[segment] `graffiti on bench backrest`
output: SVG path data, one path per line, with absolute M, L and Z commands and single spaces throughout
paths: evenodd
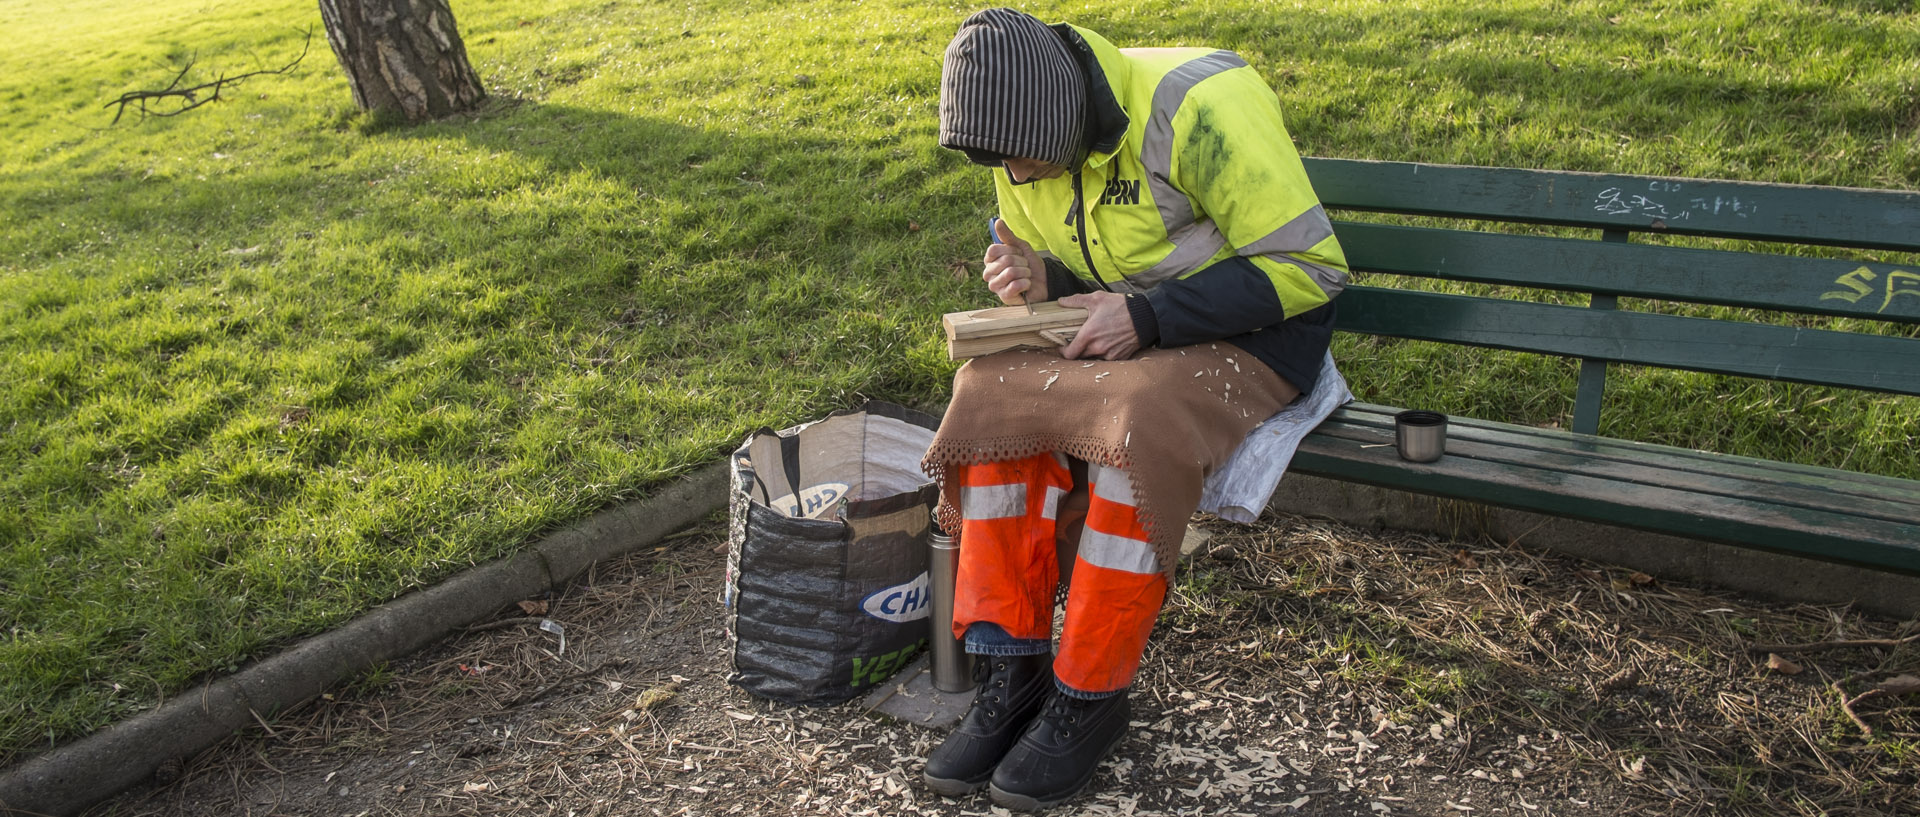
M 1648 190 L 1643 193 L 1632 193 L 1620 187 L 1610 187 L 1600 192 L 1594 200 L 1594 210 L 1609 215 L 1640 215 L 1667 221 L 1687 221 L 1696 213 L 1720 216 L 1729 214 L 1742 218 L 1749 218 L 1758 212 L 1758 204 L 1735 196 L 1688 196 L 1683 191 L 1684 183 L 1655 180 L 1648 183 Z M 1662 199 L 1654 199 L 1651 194 L 1660 194 Z

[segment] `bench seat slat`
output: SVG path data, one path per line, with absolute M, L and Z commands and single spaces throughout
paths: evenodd
M 1661 177 L 1321 158 L 1304 159 L 1314 189 L 1327 208 L 1633 230 L 1782 242 L 1837 245 L 1900 251 L 1920 251 L 1920 192 L 1825 187 Z
M 1561 449 L 1507 446 L 1501 436 L 1464 426 L 1451 432 L 1446 446 L 1450 456 L 1605 479 L 1610 481 L 1773 504 L 1786 508 L 1800 508 L 1901 523 L 1920 522 L 1920 493 L 1903 499 L 1887 499 L 1831 490 L 1825 485 L 1774 478 L 1754 480 L 1727 474 L 1668 467 L 1655 450 L 1639 461 L 1584 456 Z M 1366 425 L 1329 422 L 1321 427 L 1321 434 L 1369 443 L 1392 436 L 1392 431 Z
M 1833 385 L 1906 394 L 1920 394 L 1920 340 L 1624 311 L 1590 309 L 1528 302 L 1351 285 L 1341 297 L 1337 329 L 1408 338 L 1814 384 Z
M 1352 437 L 1318 433 L 1307 436 L 1293 460 L 1293 471 L 1606 523 L 1920 574 L 1920 523 L 1887 521 L 1807 508 L 1627 482 L 1514 463 L 1451 455 L 1427 464 L 1402 462 L 1392 450 L 1390 430 Z
M 1638 244 L 1336 221 L 1334 226 L 1353 270 L 1750 308 L 1920 323 L 1920 268 L 1829 258 L 1814 258 Z
M 1752 482 L 1812 486 L 1839 494 L 1913 505 L 1916 510 L 1907 518 L 1920 520 L 1920 484 L 1892 477 L 1767 460 L 1664 445 L 1628 441 L 1596 435 L 1576 434 L 1562 430 L 1501 423 L 1466 417 L 1448 417 L 1451 434 L 1466 433 L 1513 448 L 1561 452 L 1568 455 L 1626 463 L 1657 462 L 1661 467 L 1694 473 L 1729 476 Z M 1391 435 L 1396 408 L 1357 402 L 1338 410 L 1322 429 L 1345 425 L 1367 426 Z

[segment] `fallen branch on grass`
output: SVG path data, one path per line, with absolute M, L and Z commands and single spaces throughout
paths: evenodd
M 600 664 L 593 667 L 563 676 L 499 707 L 498 711 L 505 712 L 537 701 L 566 685 L 609 669 L 623 669 L 631 663 L 626 659 L 615 659 Z
M 134 106 L 142 116 L 170 117 L 175 116 L 221 98 L 222 91 L 252 77 L 263 75 L 288 73 L 304 59 L 310 49 L 312 30 L 309 26 L 300 56 L 282 68 L 258 70 L 231 77 L 222 76 L 212 82 L 184 88 L 178 86 L 194 65 L 194 58 L 189 58 L 166 88 L 128 92 L 102 107 L 119 107 L 111 124 L 117 124 L 130 106 Z M 178 108 L 171 110 L 152 110 L 148 103 L 168 99 L 183 99 Z
M 1865 736 L 1872 737 L 1873 729 L 1855 712 L 1854 705 L 1880 697 L 1888 697 L 1920 692 L 1920 677 L 1903 674 L 1894 677 L 1865 692 L 1849 698 L 1843 685 L 1848 679 L 1833 682 L 1832 687 L 1839 696 L 1843 711 L 1852 720 Z
M 478 632 L 504 628 L 523 624 L 537 626 L 549 619 L 539 616 L 502 619 L 473 625 L 462 628 L 462 632 Z
M 1758 653 L 1776 652 L 1780 653 L 1791 652 L 1805 653 L 1856 647 L 1885 647 L 1890 648 L 1920 641 L 1920 633 L 1897 639 L 1875 639 L 1841 640 L 1795 644 L 1764 644 L 1750 645 L 1746 648 L 1749 652 Z

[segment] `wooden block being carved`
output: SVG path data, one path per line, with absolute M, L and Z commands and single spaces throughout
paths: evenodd
M 1051 349 L 1066 345 L 1087 318 L 1087 310 L 1063 307 L 1053 301 L 1033 305 L 1031 314 L 1026 306 L 1007 306 L 951 313 L 944 316 L 942 322 L 949 345 L 950 360 L 963 360 L 1021 347 Z

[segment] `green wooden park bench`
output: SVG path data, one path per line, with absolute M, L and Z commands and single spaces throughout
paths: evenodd
M 1354 403 L 1338 411 L 1300 446 L 1292 472 L 1920 575 L 1920 482 L 1597 436 L 1609 364 L 1641 365 L 1920 396 L 1920 274 L 1920 264 L 1879 263 L 1873 253 L 1920 253 L 1920 193 L 1686 179 L 1310 158 L 1306 165 L 1354 270 L 1586 294 L 1585 307 L 1366 285 L 1350 286 L 1340 299 L 1338 328 L 1343 331 L 1577 358 L 1581 365 L 1570 431 L 1450 417 L 1446 457 L 1424 464 L 1402 461 L 1392 447 L 1394 407 Z M 1862 318 L 1902 325 L 1896 336 L 1683 316 L 1617 308 L 1622 297 L 1802 314 Z M 1592 229 L 1591 238 L 1550 237 L 1459 228 L 1428 228 L 1338 220 L 1343 210 Z M 1705 249 L 1632 242 L 1635 232 L 1846 248 L 1847 259 L 1791 256 L 1751 249 Z

